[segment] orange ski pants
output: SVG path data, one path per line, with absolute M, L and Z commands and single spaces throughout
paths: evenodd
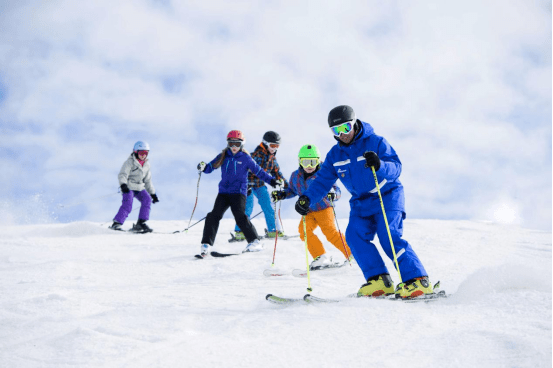
M 333 209 L 329 207 L 323 210 L 308 213 L 305 217 L 306 221 L 307 239 L 308 250 L 313 258 L 314 259 L 326 252 L 322 243 L 314 233 L 315 229 L 319 226 L 326 239 L 332 244 L 347 258 L 352 254 L 345 240 L 345 236 L 338 231 L 335 224 Z M 303 218 L 299 225 L 299 230 L 300 238 L 305 241 Z

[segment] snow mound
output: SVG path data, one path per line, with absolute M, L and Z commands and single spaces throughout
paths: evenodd
M 533 291 L 551 294 L 552 285 L 551 278 L 551 269 L 547 269 L 541 266 L 531 267 L 514 264 L 505 264 L 497 267 L 490 267 L 482 268 L 468 276 L 465 281 L 461 283 L 455 295 L 456 300 L 469 300 L 492 294 L 503 293 L 511 293 L 515 296 L 522 292 Z
M 111 234 L 114 235 L 114 231 L 108 229 L 106 225 L 100 227 L 98 223 L 84 222 L 77 222 L 66 224 L 42 225 L 32 226 L 26 235 L 32 237 L 86 237 L 96 235 L 107 235 Z

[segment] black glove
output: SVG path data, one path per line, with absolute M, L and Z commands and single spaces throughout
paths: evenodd
M 122 184 L 121 187 L 121 191 L 124 193 L 129 193 L 130 191 L 127 185 L 128 184 Z
M 284 191 L 278 191 L 276 190 L 271 192 L 271 197 L 274 203 L 278 201 L 286 198 L 286 195 Z
M 151 194 L 152 202 L 152 203 L 156 203 L 160 201 L 159 200 L 156 194 Z
M 247 189 L 247 196 L 250 196 L 252 193 L 252 187 L 248 186 Z
M 303 195 L 299 197 L 299 198 L 295 205 L 295 209 L 300 215 L 304 216 L 308 214 L 309 213 L 309 209 L 310 201 L 309 197 Z
M 371 151 L 366 151 L 363 155 L 366 161 L 365 167 L 368 168 L 372 166 L 374 166 L 375 171 L 378 171 L 381 165 L 381 162 L 378 156 L 375 152 Z
M 280 179 L 273 178 L 273 180 L 272 178 L 269 184 L 273 187 L 276 187 L 277 185 L 281 186 L 283 185 L 283 181 Z
M 201 161 L 203 162 L 200 162 L 197 166 L 198 171 L 202 172 L 204 171 L 206 166 L 207 166 L 205 162 Z
M 331 202 L 335 201 L 336 197 L 337 197 L 335 192 L 330 192 L 327 194 L 327 198 L 331 201 L 333 201 Z

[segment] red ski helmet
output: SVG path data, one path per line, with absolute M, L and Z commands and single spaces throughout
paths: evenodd
M 230 140 L 236 140 L 245 141 L 245 138 L 242 132 L 238 130 L 232 130 L 228 133 L 227 137 L 227 141 Z

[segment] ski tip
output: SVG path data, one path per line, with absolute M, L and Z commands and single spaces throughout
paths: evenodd
M 292 275 L 296 277 L 303 278 L 307 277 L 307 271 L 302 270 L 298 269 L 294 269 L 292 272 Z
M 269 300 L 270 297 L 274 295 L 272 294 L 267 294 L 265 298 L 267 300 Z
M 285 276 L 286 274 L 285 272 L 281 272 L 277 270 L 271 269 L 265 269 L 263 273 L 264 276 L 268 277 L 272 277 Z

